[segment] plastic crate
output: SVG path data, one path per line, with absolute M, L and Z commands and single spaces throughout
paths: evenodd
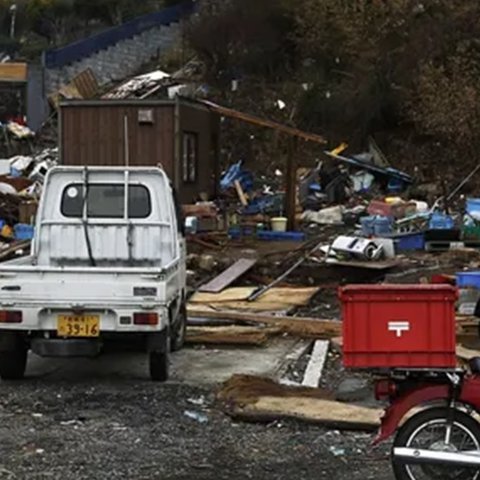
M 452 218 L 448 215 L 444 214 L 440 212 L 435 212 L 432 216 L 429 223 L 429 230 L 450 230 L 454 228 L 454 222 Z
M 29 240 L 33 239 L 34 235 L 34 226 L 25 224 L 18 224 L 14 226 L 14 238 L 17 240 Z
M 455 305 L 458 295 L 456 287 L 448 285 L 355 285 L 341 288 L 339 294 L 342 304 L 343 326 L 343 361 L 345 367 L 378 369 L 391 368 L 452 368 L 456 366 Z
M 480 211 L 480 199 L 478 198 L 467 198 L 466 205 L 466 211 L 470 214 L 475 213 L 479 213 Z
M 265 241 L 296 241 L 300 242 L 305 241 L 306 237 L 304 233 L 298 232 L 285 232 L 263 231 L 258 231 L 257 234 L 257 239 Z
M 416 233 L 411 233 L 396 235 L 392 237 L 395 243 L 396 252 L 398 251 L 424 250 L 425 246 L 425 237 L 423 232 L 414 232 Z
M 471 288 L 480 289 L 480 271 L 472 271 L 468 272 L 460 272 L 456 274 L 457 288 Z

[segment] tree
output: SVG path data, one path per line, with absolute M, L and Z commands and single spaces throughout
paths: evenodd
M 27 13 L 29 20 L 32 25 L 35 32 L 48 38 L 50 42 L 56 45 L 60 44 L 68 31 L 75 22 L 74 9 L 74 0 L 29 0 L 26 7 Z
M 198 13 L 190 23 L 186 33 L 192 47 L 206 64 L 208 80 L 213 84 L 224 83 L 240 76 L 255 75 L 271 78 L 281 75 L 286 76 L 291 68 L 295 57 L 292 40 L 289 35 L 293 27 L 292 2 L 273 0 L 206 0 L 200 4 Z

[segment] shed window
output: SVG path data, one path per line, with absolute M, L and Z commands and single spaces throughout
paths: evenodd
M 87 211 L 88 218 L 124 218 L 125 196 L 125 186 L 122 184 L 90 184 L 88 188 Z M 151 200 L 149 191 L 144 185 L 129 185 L 128 214 L 128 218 L 135 219 L 147 218 L 151 213 Z M 83 214 L 84 200 L 84 184 L 71 184 L 65 188 L 62 196 L 61 211 L 65 217 L 74 218 L 81 218 Z
M 183 135 L 183 148 L 182 171 L 182 177 L 184 183 L 192 183 L 196 182 L 197 178 L 198 158 L 198 135 L 195 133 L 185 132 Z

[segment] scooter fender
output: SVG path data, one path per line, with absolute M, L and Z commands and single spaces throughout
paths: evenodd
M 426 385 L 407 392 L 396 399 L 393 402 L 386 410 L 382 418 L 379 433 L 374 441 L 374 445 L 386 440 L 395 433 L 405 415 L 413 408 L 428 403 L 440 400 L 450 401 L 451 397 L 451 387 L 448 385 Z M 469 406 L 480 413 L 480 376 L 476 375 L 474 376 L 469 376 L 464 380 L 458 400 L 462 404 Z
M 396 399 L 386 410 L 382 418 L 379 432 L 373 443 L 376 445 L 384 441 L 394 434 L 405 416 L 412 408 L 437 400 L 447 400 L 450 396 L 450 389 L 448 385 L 430 385 L 417 388 L 406 393 Z

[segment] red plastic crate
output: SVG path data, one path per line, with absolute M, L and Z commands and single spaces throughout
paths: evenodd
M 446 285 L 354 285 L 341 288 L 339 294 L 342 304 L 343 328 L 343 361 L 346 368 L 452 368 L 456 366 L 456 357 L 455 302 L 458 295 L 456 287 Z

